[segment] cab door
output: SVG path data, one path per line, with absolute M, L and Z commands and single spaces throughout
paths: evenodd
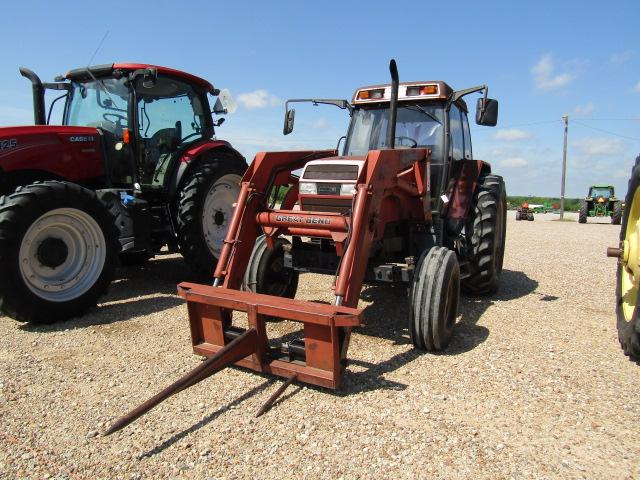
M 137 101 L 137 135 L 139 147 L 139 178 L 142 185 L 164 186 L 170 176 L 171 170 L 183 150 L 194 143 L 210 137 L 212 131 L 206 98 L 203 93 L 189 84 L 168 76 L 159 76 L 153 85 L 145 86 L 140 81 L 136 87 Z

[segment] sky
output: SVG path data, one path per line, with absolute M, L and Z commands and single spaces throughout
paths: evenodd
M 483 83 L 489 85 L 489 96 L 500 101 L 499 123 L 495 128 L 472 125 L 474 157 L 490 162 L 494 173 L 504 175 L 509 195 L 560 196 L 563 137 L 562 115 L 569 117 L 566 197 L 583 197 L 591 183 L 614 184 L 619 197 L 625 194 L 629 173 L 640 150 L 640 5 L 637 0 L 603 2 L 583 1 L 522 1 L 450 2 L 306 1 L 236 2 L 202 1 L 104 2 L 26 1 L 5 2 L 0 40 L 3 47 L 0 92 L 0 125 L 33 124 L 30 84 L 17 73 L 20 65 L 35 70 L 45 82 L 70 69 L 87 65 L 129 61 L 163 65 L 191 72 L 231 91 L 238 108 L 217 131 L 217 137 L 228 140 L 250 160 L 261 150 L 332 148 L 346 131 L 349 118 L 347 112 L 331 106 L 296 106 L 296 126 L 291 136 L 282 136 L 285 98 L 351 98 L 356 87 L 388 82 L 388 59 L 396 58 L 401 80 L 444 80 L 458 90 Z M 472 119 L 475 98 L 467 97 Z

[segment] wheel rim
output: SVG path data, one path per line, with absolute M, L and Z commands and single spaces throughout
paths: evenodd
M 87 213 L 73 208 L 61 208 L 45 213 L 32 224 L 24 235 L 19 252 L 19 265 L 22 278 L 27 287 L 36 295 L 45 300 L 55 302 L 65 302 L 79 297 L 91 288 L 100 276 L 106 260 L 106 243 L 104 235 L 98 223 Z
M 229 174 L 221 177 L 214 183 L 208 192 L 204 200 L 202 215 L 202 220 L 203 232 L 206 244 L 213 255 L 218 258 L 221 252 L 223 243 L 233 211 L 233 205 L 237 200 L 239 193 L 239 185 L 241 178 L 239 175 Z
M 620 260 L 621 304 L 624 317 L 626 321 L 632 320 L 637 304 L 638 294 L 640 283 L 640 188 L 635 190 L 632 202 L 629 211 L 622 248 L 622 255 Z

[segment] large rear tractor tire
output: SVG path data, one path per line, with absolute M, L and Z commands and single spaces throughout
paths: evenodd
M 409 330 L 412 343 L 415 348 L 428 351 L 443 351 L 449 343 L 452 336 L 458 309 L 460 285 L 460 273 L 458 261 L 454 252 L 444 247 L 433 247 L 429 250 L 424 252 L 419 259 L 412 282 L 410 293 L 411 306 Z
M 515 220 L 518 221 L 520 221 L 522 216 L 520 211 L 517 211 L 515 216 Z
M 528 213 L 527 216 L 527 220 L 530 221 L 534 221 L 534 214 L 532 213 Z
M 275 240 L 274 249 L 269 249 L 266 242 L 266 238 L 263 234 L 257 239 L 252 252 L 246 272 L 244 282 L 244 288 L 251 292 L 289 298 L 294 298 L 297 290 L 299 276 L 298 272 L 284 265 L 284 248 L 291 243 L 284 238 L 280 237 Z
M 239 184 L 247 165 L 236 160 L 225 157 L 205 159 L 193 167 L 184 182 L 179 197 L 177 212 L 177 232 L 180 249 L 185 261 L 194 272 L 203 278 L 212 278 L 223 244 L 240 189 Z
M 623 211 L 622 213 L 622 202 L 618 201 L 617 200 L 614 204 L 613 210 L 611 218 L 611 223 L 615 225 L 620 225 L 621 223 Z
M 506 191 L 502 177 L 495 175 L 487 175 L 480 178 L 471 213 L 465 227 L 468 241 L 468 247 L 467 255 L 469 259 L 470 275 L 462 281 L 462 287 L 464 291 L 477 295 L 494 293 L 498 290 L 503 263 L 506 232 Z M 523 219 L 527 217 L 523 215 Z
M 120 246 L 118 240 L 119 234 L 112 217 L 93 191 L 68 182 L 47 181 L 18 188 L 13 194 L 0 198 L 0 309 L 7 315 L 17 320 L 38 323 L 49 323 L 78 316 L 96 305 L 98 299 L 107 289 L 117 265 Z
M 616 293 L 616 309 L 618 337 L 625 354 L 640 361 L 640 331 L 639 306 L 640 290 L 638 286 L 640 277 L 640 160 L 639 156 L 633 169 L 629 183 L 626 199 L 626 207 L 623 214 L 620 238 L 623 253 L 618 263 Z
M 582 201 L 581 204 L 579 211 L 578 219 L 578 223 L 582 223 L 583 224 L 587 222 L 588 212 L 588 205 L 586 201 Z

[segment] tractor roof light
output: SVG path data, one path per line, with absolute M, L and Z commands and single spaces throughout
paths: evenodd
M 399 89 L 398 96 L 398 101 L 416 101 L 434 99 L 445 99 L 448 94 L 447 91 L 448 85 L 441 86 L 439 82 L 427 83 L 420 82 L 416 83 L 412 83 L 406 84 L 401 84 Z M 366 103 L 389 102 L 391 94 L 391 87 L 386 85 L 382 86 L 376 86 L 364 87 L 357 90 L 353 98 L 353 103 Z
M 433 96 L 433 95 L 437 96 L 439 93 L 438 84 L 431 84 L 429 85 L 418 85 L 408 86 L 406 89 L 406 97 L 425 96 Z
M 377 89 L 360 90 L 357 95 L 357 100 L 383 100 L 385 97 L 385 88 Z

